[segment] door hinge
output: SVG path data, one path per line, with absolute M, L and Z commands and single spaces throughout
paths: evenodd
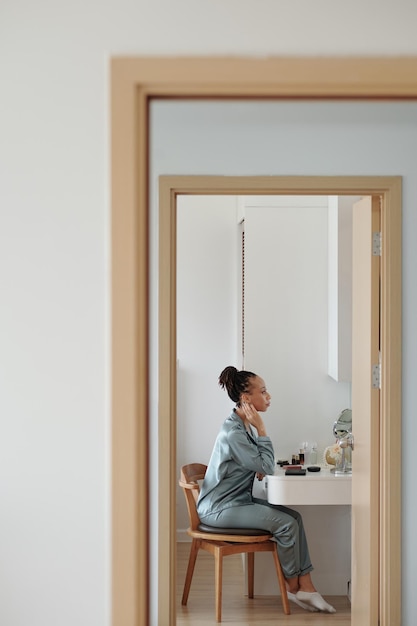
M 373 232 L 372 239 L 372 255 L 375 256 L 381 256 L 382 252 L 382 251 L 381 231 L 377 232 Z
M 379 363 L 377 364 L 372 366 L 372 388 L 375 388 L 380 389 L 381 387 L 381 367 Z

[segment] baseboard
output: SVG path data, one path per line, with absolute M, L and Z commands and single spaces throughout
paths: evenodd
M 177 542 L 190 542 L 191 540 L 190 536 L 187 533 L 187 529 L 177 529 L 176 534 L 176 538 Z

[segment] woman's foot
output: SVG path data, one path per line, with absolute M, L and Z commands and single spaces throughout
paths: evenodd
M 316 612 L 319 610 L 318 609 L 301 601 L 297 598 L 297 595 L 288 591 L 287 593 L 288 599 L 303 609 L 312 612 Z
M 331 605 L 326 602 L 319 592 L 308 592 L 299 590 L 296 594 L 296 597 L 298 601 L 309 606 L 316 610 L 331 613 L 335 613 L 336 609 Z

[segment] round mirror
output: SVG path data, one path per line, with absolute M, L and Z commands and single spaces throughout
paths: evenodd
M 338 439 L 343 437 L 352 432 L 352 409 L 344 409 L 340 414 L 335 422 L 334 421 L 333 430 L 334 436 Z

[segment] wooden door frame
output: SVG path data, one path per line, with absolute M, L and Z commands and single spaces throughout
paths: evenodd
M 374 624 L 376 614 L 387 615 L 386 621 L 381 619 L 381 624 L 401 624 L 393 615 L 400 614 L 400 597 L 401 589 L 400 562 L 401 533 L 400 520 L 396 512 L 401 506 L 399 485 L 402 476 L 395 460 L 400 452 L 399 436 L 387 435 L 401 430 L 398 407 L 392 400 L 392 387 L 400 369 L 401 343 L 400 339 L 401 287 L 401 177 L 321 176 L 254 176 L 160 176 L 159 183 L 159 427 L 164 436 L 159 443 L 159 472 L 170 480 L 159 481 L 159 544 L 158 592 L 160 596 L 161 624 L 175 625 L 176 486 L 177 482 L 176 449 L 177 422 L 176 313 L 176 233 L 177 201 L 178 195 L 269 195 L 372 196 L 381 203 L 381 231 L 384 248 L 390 251 L 389 255 L 382 254 L 381 285 L 381 319 L 371 320 L 377 334 L 381 325 L 381 364 L 384 375 L 384 384 L 381 390 L 380 415 L 358 421 L 354 431 L 358 436 L 355 460 L 359 460 L 363 470 L 352 475 L 352 501 L 363 503 L 358 511 L 352 510 L 352 527 L 356 529 L 357 518 L 366 529 L 359 538 L 362 549 L 355 561 L 361 577 L 352 579 L 352 626 Z M 361 375 L 356 387 L 361 393 L 353 393 L 354 413 L 363 416 L 367 414 L 360 410 L 362 390 L 371 393 L 371 365 L 353 363 L 354 371 Z M 368 336 L 370 349 L 371 328 L 363 328 L 363 339 Z M 369 387 L 363 384 L 362 375 L 369 370 Z M 371 258 L 371 237 L 368 251 Z M 379 280 L 373 287 L 379 290 Z M 380 535 L 373 531 L 381 527 Z
M 149 622 L 149 440 L 149 323 L 148 306 L 149 284 L 149 214 L 148 189 L 149 167 L 149 102 L 155 98 L 316 99 L 417 99 L 417 57 L 373 58 L 206 58 L 122 57 L 111 62 L 112 301 L 112 626 L 146 626 Z M 384 493 L 381 498 L 386 514 L 381 521 L 386 549 L 380 563 L 391 575 L 381 585 L 381 626 L 399 626 L 401 613 L 400 550 L 400 525 L 394 511 L 399 511 L 401 479 L 399 463 L 401 434 L 400 418 L 401 412 L 401 282 L 392 280 L 390 286 L 392 296 L 386 309 L 390 320 L 385 332 L 389 366 L 383 374 L 385 382 L 390 381 L 387 415 L 396 416 L 387 426 L 382 453 L 387 462 L 381 478 Z M 168 608 L 160 608 L 159 625 L 172 625 L 173 590 L 167 588 L 165 597 Z M 393 217 L 388 232 L 394 246 L 401 240 L 401 227 Z M 394 254 L 393 268 L 389 259 L 385 269 L 392 277 L 401 275 L 400 259 Z M 171 545 L 166 564 L 169 580 L 174 578 L 174 553 Z M 167 447 L 175 457 L 172 425 L 167 438 Z M 168 501 L 171 511 L 175 498 L 170 489 Z M 166 530 L 170 530 L 170 518 L 163 521 Z M 168 380 L 170 394 L 174 393 L 172 380 Z

